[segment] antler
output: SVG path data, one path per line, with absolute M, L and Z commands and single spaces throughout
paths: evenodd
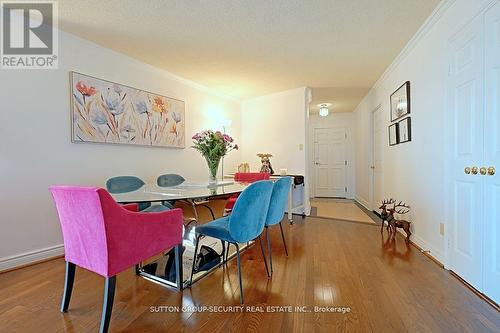
M 395 202 L 396 201 L 392 198 L 388 199 L 384 199 L 382 202 L 382 205 L 394 204 Z
M 401 201 L 399 203 L 394 205 L 394 211 L 398 213 L 399 214 L 405 214 L 409 212 L 410 210 L 410 206 L 409 206 L 405 203 Z M 399 207 L 403 208 L 398 210 L 395 209 Z

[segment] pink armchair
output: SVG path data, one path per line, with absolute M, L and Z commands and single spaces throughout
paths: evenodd
M 105 189 L 93 187 L 59 186 L 51 186 L 49 189 L 55 201 L 61 225 L 64 243 L 66 266 L 65 287 L 61 305 L 61 312 L 67 312 L 71 296 L 76 266 L 87 269 L 105 277 L 105 289 L 103 307 L 100 326 L 100 332 L 107 332 L 112 310 L 117 274 L 149 258 L 175 246 L 177 274 L 177 285 L 179 289 L 182 284 L 180 273 L 183 217 L 181 209 L 175 209 L 154 213 L 138 213 L 136 205 L 119 206 Z

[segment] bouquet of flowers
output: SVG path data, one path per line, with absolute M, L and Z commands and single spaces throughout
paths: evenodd
M 192 138 L 193 142 L 192 148 L 196 149 L 206 159 L 210 173 L 209 184 L 213 184 L 217 182 L 217 172 L 221 158 L 231 151 L 239 148 L 237 144 L 234 143 L 234 139 L 230 136 L 219 131 L 206 130 L 195 134 Z

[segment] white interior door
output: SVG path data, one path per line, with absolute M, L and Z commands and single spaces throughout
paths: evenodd
M 498 3 L 487 12 L 485 19 L 485 128 L 484 132 L 485 144 L 485 152 L 484 167 L 500 167 L 500 135 L 498 130 L 500 126 L 500 3 Z M 485 222 L 484 263 L 484 293 L 500 305 L 500 175 L 495 171 L 495 175 L 484 175 L 485 194 L 484 199 Z
M 314 130 L 314 138 L 315 154 L 314 158 L 315 166 L 315 196 L 320 197 L 346 197 L 347 190 L 346 177 L 346 168 L 347 164 L 346 153 L 346 132 L 344 128 L 337 129 L 327 128 L 318 128 Z
M 483 64 L 482 18 L 480 16 L 454 37 L 450 44 L 449 99 L 448 103 L 449 109 L 451 131 L 450 135 L 452 152 L 450 202 L 451 233 L 450 246 L 450 268 L 478 290 L 482 290 L 482 254 L 484 221 L 483 206 L 483 177 L 479 174 L 466 174 L 464 168 L 482 166 L 484 148 L 483 137 L 484 128 L 483 123 L 484 110 L 483 99 L 484 95 L 483 82 L 484 69 Z
M 372 146 L 372 164 L 371 168 L 372 176 L 372 209 L 376 211 L 383 199 L 383 154 L 384 130 L 383 111 L 381 107 L 380 107 L 372 113 L 372 127 L 373 131 Z

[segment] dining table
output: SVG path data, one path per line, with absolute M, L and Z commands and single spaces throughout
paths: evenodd
M 198 202 L 208 202 L 211 200 L 220 200 L 242 192 L 249 184 L 230 181 L 220 181 L 214 185 L 210 185 L 207 183 L 185 181 L 181 185 L 166 187 L 161 187 L 155 184 L 146 184 L 137 190 L 124 193 L 115 193 L 111 194 L 115 201 L 121 204 L 136 203 L 143 203 L 160 204 L 165 201 L 173 202 L 177 201 Z M 171 259 L 174 255 L 173 249 L 167 252 L 153 258 L 147 262 L 139 264 L 136 268 L 136 274 L 153 282 L 166 286 L 174 287 L 181 290 L 189 285 L 189 280 L 183 277 L 190 277 L 190 271 L 194 263 L 194 248 L 195 230 L 196 226 L 188 225 L 184 225 L 183 232 L 183 248 L 182 259 L 178 263 L 179 267 L 175 267 L 176 272 L 181 275 L 179 279 L 169 276 Z M 221 262 L 207 270 L 196 272 L 193 279 L 194 283 L 211 272 L 224 263 Z M 221 246 L 213 239 L 209 237 L 205 237 L 201 243 L 220 251 Z M 249 247 L 252 243 L 241 244 L 243 250 Z M 227 256 L 227 260 L 232 259 L 236 253 L 231 253 Z M 181 281 L 180 286 L 177 281 Z
M 155 184 L 146 184 L 137 190 L 124 193 L 113 193 L 112 196 L 118 203 L 126 204 L 127 203 L 153 203 L 166 201 L 185 200 L 201 200 L 215 198 L 225 197 L 240 193 L 249 185 L 232 181 L 223 181 L 214 185 L 210 185 L 205 183 L 189 182 L 184 182 L 178 186 L 161 187 Z
M 161 187 L 156 184 L 146 184 L 137 190 L 124 193 L 115 193 L 111 194 L 115 201 L 121 204 L 136 203 L 143 203 L 160 204 L 165 201 L 173 202 L 177 201 L 198 202 L 208 202 L 211 200 L 218 200 L 231 197 L 233 195 L 241 193 L 249 184 L 236 182 L 233 180 L 221 180 L 216 184 L 210 185 L 206 183 L 186 181 L 179 185 L 166 187 Z M 145 263 L 139 264 L 136 268 L 136 274 L 153 282 L 166 286 L 174 287 L 181 290 L 189 285 L 189 279 L 183 277 L 189 277 L 190 273 L 195 261 L 194 254 L 194 248 L 195 232 L 196 224 L 200 221 L 196 221 L 195 226 L 189 225 L 184 225 L 183 236 L 183 248 L 182 259 L 175 268 L 176 272 L 181 275 L 179 279 L 169 276 L 169 263 L 174 255 L 173 250 L 156 257 Z M 199 280 L 217 268 L 224 264 L 224 259 L 221 252 L 222 261 L 218 263 L 209 269 L 196 272 L 193 278 L 193 283 Z M 222 250 L 222 245 L 217 241 L 210 237 L 206 237 L 201 241 L 201 245 L 205 245 L 217 251 Z M 237 255 L 233 248 L 233 251 L 226 254 L 226 261 L 231 259 Z M 248 242 L 240 246 L 241 250 L 247 249 L 255 242 Z M 290 191 L 289 206 L 289 213 L 291 210 L 291 193 Z M 180 285 L 175 281 L 181 281 Z

